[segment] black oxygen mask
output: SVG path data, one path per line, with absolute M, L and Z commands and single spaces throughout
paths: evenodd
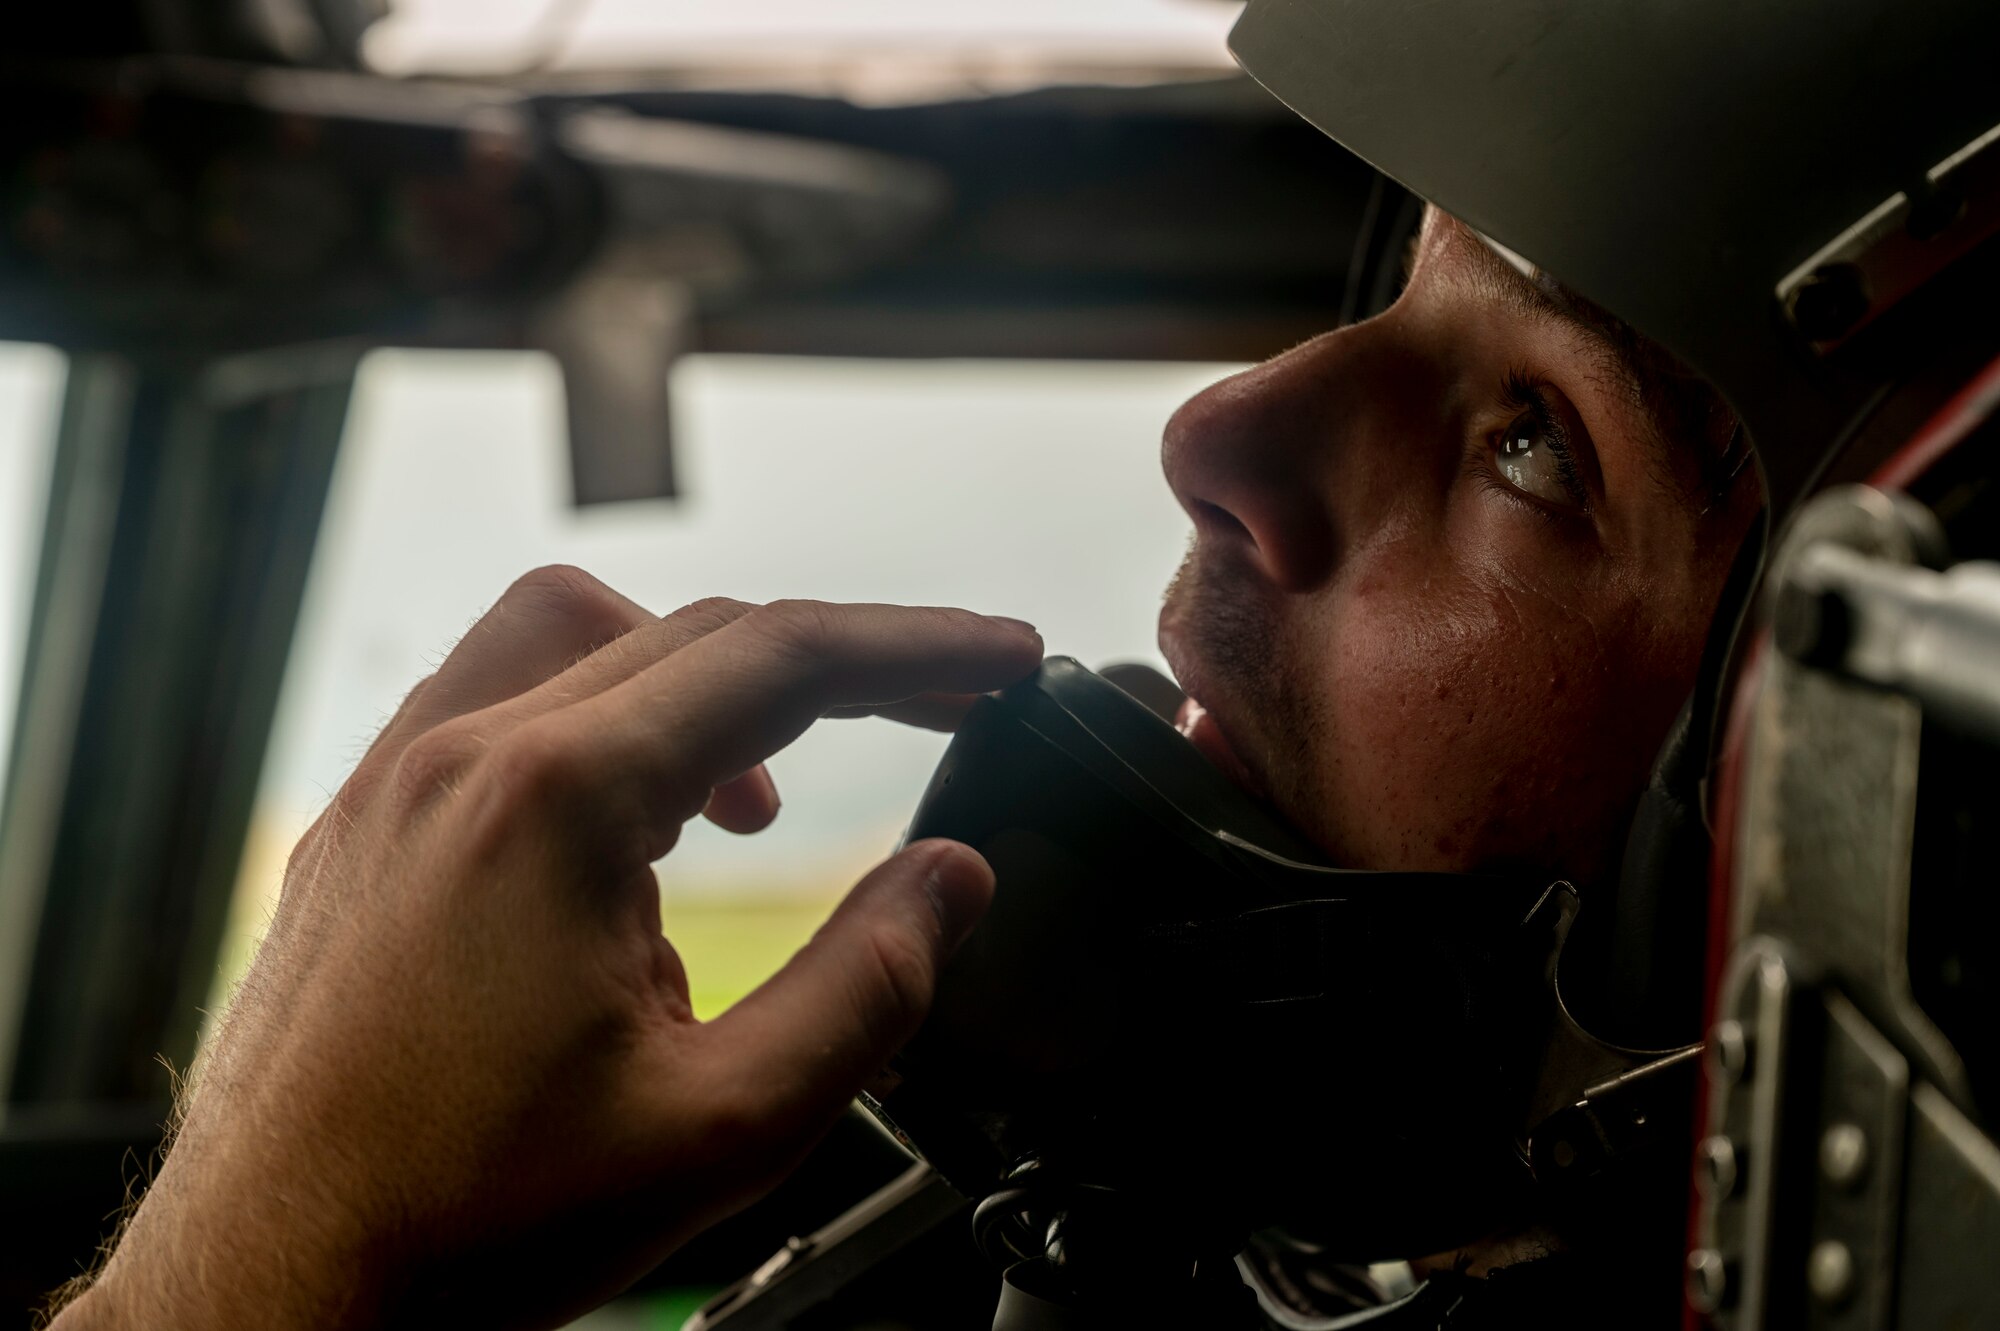
M 961 1193 L 984 1200 L 982 1239 L 1000 1263 L 1043 1253 L 1051 1197 L 1116 1196 L 1129 1219 L 1183 1236 L 1185 1253 L 1228 1251 L 1253 1229 L 1282 1224 L 1353 1260 L 1404 1256 L 1454 1247 L 1507 1221 L 1552 1166 L 1538 1159 L 1587 1086 L 1647 1060 L 1585 1037 L 1554 998 L 1554 962 L 1575 907 L 1574 893 L 1548 878 L 1352 871 L 1334 865 L 1275 811 L 1231 782 L 1163 718 L 1069 658 L 1050 658 L 1035 676 L 973 706 L 931 780 L 906 836 L 959 839 L 984 854 L 998 877 L 993 907 L 944 971 L 930 1018 L 869 1092 L 868 1107 Z M 1616 1152 L 1618 1132 L 1590 1121 L 1557 1151 L 1567 1169 Z

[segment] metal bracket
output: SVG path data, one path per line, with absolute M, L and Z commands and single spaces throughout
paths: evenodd
M 1917 185 L 1889 196 L 1777 283 L 1776 298 L 1788 322 L 1822 355 L 1831 352 L 2000 229 L 2000 127 L 1994 127 L 1931 167 Z
M 685 1325 L 682 1331 L 781 1331 L 903 1248 L 968 1211 L 970 1203 L 927 1166 L 919 1164 L 806 1238 L 795 1237 L 754 1271 L 710 1300 Z
M 1801 550 L 1779 592 L 1776 644 L 1793 659 L 1912 697 L 1927 716 L 1990 743 L 2000 742 L 2000 678 L 1991 667 L 2000 657 L 2000 562 L 1968 561 L 1943 572 L 1881 560 L 1830 541 Z
M 1717 1325 L 1752 1331 L 1765 1325 L 1776 1223 L 1778 1164 L 1785 1141 L 1784 1067 L 1792 1055 L 1794 984 L 1785 951 L 1774 939 L 1758 938 L 1745 942 L 1733 956 L 1718 1005 L 1721 1017 L 1709 1034 L 1710 1136 L 1699 1145 L 1702 1243 L 1688 1258 L 1688 1297 L 1695 1310 L 1712 1318 Z
M 1572 1015 L 1560 992 L 1560 960 L 1578 909 L 1576 890 L 1566 882 L 1552 886 L 1533 913 L 1548 919 L 1550 945 L 1542 980 L 1547 1003 L 1539 1036 L 1540 1054 L 1516 1143 L 1539 1185 L 1572 1186 L 1599 1175 L 1619 1158 L 1647 1144 L 1669 1101 L 1684 1102 L 1692 1092 L 1692 1076 L 1702 1047 L 1697 1044 L 1662 1050 L 1637 1050 L 1611 1044 L 1589 1034 Z
M 1928 571 L 1946 558 L 1934 516 L 1906 498 L 1853 485 L 1829 490 L 1801 512 L 1772 564 L 1767 604 L 1777 651 L 1765 652 L 1745 746 L 1730 953 L 1711 1037 L 1709 1133 L 1698 1149 L 1699 1245 L 1689 1258 L 1689 1304 L 1727 1331 L 1859 1331 L 2000 1324 L 2000 1298 L 1974 1268 L 2000 1240 L 2000 1152 L 1966 1113 L 1974 1098 L 1963 1058 L 1917 999 L 1911 976 L 1911 900 L 1917 845 L 1920 750 L 1928 720 L 1993 739 L 2000 711 L 1987 697 L 2000 655 L 2000 581 L 1987 565 Z

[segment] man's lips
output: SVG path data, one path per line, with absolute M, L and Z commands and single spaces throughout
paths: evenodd
M 1185 695 L 1175 717 L 1175 727 L 1222 774 L 1258 799 L 1269 800 L 1269 791 L 1230 741 L 1223 721 L 1201 699 L 1201 695 L 1217 696 L 1203 664 L 1177 621 L 1180 608 L 1171 597 L 1160 616 L 1159 645 Z
M 1206 759 L 1232 781 L 1259 799 L 1269 799 L 1268 793 L 1234 749 L 1216 718 L 1196 699 L 1190 696 L 1183 700 L 1175 719 L 1176 727 Z

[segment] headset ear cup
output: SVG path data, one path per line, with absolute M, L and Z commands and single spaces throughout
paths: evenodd
M 1697 703 L 1690 698 L 1671 728 L 1631 822 L 1617 880 L 1581 895 L 1577 917 L 1561 959 L 1561 997 L 1581 1026 L 1599 1039 L 1631 1049 L 1667 1049 L 1699 1040 L 1711 839 L 1699 806 L 1705 740 L 1698 740 L 1690 723 Z

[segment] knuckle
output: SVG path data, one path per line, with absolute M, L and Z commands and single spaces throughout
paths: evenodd
M 463 790 L 453 814 L 453 839 L 466 853 L 483 862 L 501 862 L 554 834 L 572 851 L 585 851 L 596 845 L 603 810 L 590 808 L 582 788 L 586 768 L 572 744 L 532 723 L 491 742 L 465 772 L 457 787 Z
M 540 566 L 518 576 L 502 598 L 527 598 L 557 603 L 580 602 L 585 603 L 608 594 L 608 588 L 592 575 L 577 566 L 557 563 Z
M 634 640 L 643 642 L 648 655 L 656 659 L 671 655 L 742 618 L 757 607 L 726 597 L 710 597 L 690 602 L 632 635 Z
M 789 599 L 771 602 L 756 613 L 759 629 L 774 644 L 809 658 L 818 658 L 828 654 L 838 634 L 839 616 L 834 607 L 819 601 Z
M 490 748 L 480 763 L 480 774 L 485 784 L 497 792 L 501 802 L 513 810 L 533 810 L 567 798 L 580 789 L 585 773 L 574 747 L 542 726 L 528 725 L 516 730 Z
M 750 612 L 755 607 L 734 598 L 717 596 L 701 598 L 682 606 L 666 617 L 672 623 L 706 633 L 720 628 Z
M 515 580 L 501 599 L 506 604 L 521 605 L 574 627 L 587 638 L 614 636 L 623 630 L 626 616 L 620 599 L 606 584 L 581 568 L 562 563 L 536 567 Z
M 486 747 L 483 737 L 463 717 L 443 723 L 414 738 L 397 757 L 393 772 L 392 785 L 397 805 L 407 812 L 425 809 L 455 788 Z

